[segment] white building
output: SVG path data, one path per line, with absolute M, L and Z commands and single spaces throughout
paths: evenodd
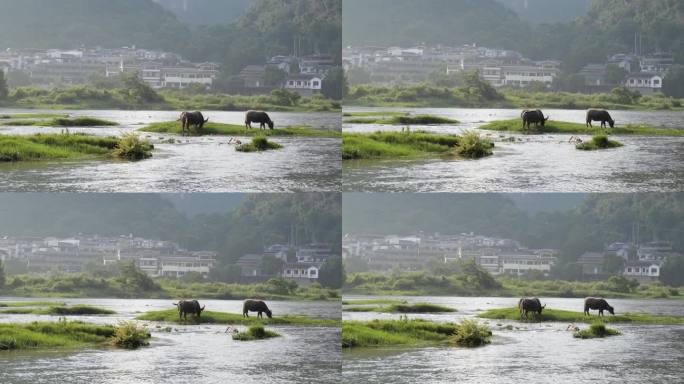
M 660 275 L 661 263 L 656 261 L 628 261 L 625 265 L 623 269 L 623 276 L 634 278 L 640 281 L 646 281 L 657 280 Z
M 638 91 L 642 94 L 651 94 L 660 91 L 662 88 L 663 76 L 655 72 L 641 72 L 630 74 L 626 77 L 625 86 L 630 89 Z
M 300 93 L 303 96 L 310 96 L 321 92 L 322 86 L 323 77 L 318 75 L 308 74 L 298 74 L 289 76 L 286 80 L 284 88 L 293 91 Z

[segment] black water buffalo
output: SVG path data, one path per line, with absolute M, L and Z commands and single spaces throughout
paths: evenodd
M 609 113 L 605 110 L 589 109 L 586 114 L 586 126 L 593 127 L 591 123 L 593 121 L 601 121 L 601 127 L 605 129 L 607 121 L 609 125 L 613 129 L 615 122 L 611 117 Z
M 274 122 L 270 118 L 266 112 L 260 111 L 255 111 L 251 110 L 246 112 L 245 123 L 246 127 L 251 129 L 251 122 L 260 123 L 260 129 L 265 129 L 265 126 L 267 123 L 270 129 L 274 129 Z
M 272 313 L 270 309 L 269 309 L 264 301 L 256 300 L 245 300 L 243 306 L 243 317 L 249 317 L 248 312 L 252 311 L 253 312 L 258 312 L 257 317 L 263 318 L 262 312 L 265 312 L 268 318 L 272 318 Z
M 523 124 L 523 130 L 526 126 L 528 129 L 533 122 L 537 127 L 540 123 L 542 127 L 544 126 L 549 117 L 544 117 L 543 112 L 538 109 L 536 110 L 525 110 L 521 112 L 521 117 Z
M 205 308 L 205 306 L 200 307 L 199 301 L 195 300 L 182 300 L 177 303 L 172 304 L 177 306 L 179 314 L 179 319 L 187 320 L 187 314 L 190 313 L 200 317 L 201 313 Z
M 187 129 L 189 135 L 190 132 L 190 126 L 193 125 L 200 131 L 205 123 L 208 122 L 209 118 L 205 120 L 203 115 L 200 111 L 190 112 L 185 111 L 181 113 L 179 120 L 182 124 L 182 130 L 181 134 L 184 135 Z
M 519 301 L 518 306 L 520 313 L 520 317 L 528 318 L 528 312 L 536 312 L 541 317 L 542 311 L 546 305 L 542 305 L 538 298 L 521 298 Z
M 589 316 L 589 310 L 599 310 L 599 316 L 604 316 L 603 311 L 606 310 L 614 316 L 614 308 L 608 304 L 606 300 L 602 298 L 597 298 L 589 297 L 584 300 L 584 314 Z

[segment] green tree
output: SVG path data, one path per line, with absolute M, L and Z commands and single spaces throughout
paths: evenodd
M 333 288 L 341 288 L 343 283 L 345 280 L 345 274 L 343 265 L 342 258 L 338 256 L 328 258 L 319 271 L 319 280 L 320 284 L 326 287 Z
M 281 270 L 283 265 L 283 261 L 279 259 L 272 255 L 267 255 L 262 258 L 260 265 L 260 269 L 262 274 L 267 276 L 280 275 Z
M 663 84 L 662 89 L 664 94 L 671 97 L 684 98 L 684 65 L 673 65 L 668 72 L 666 76 L 663 80 Z
M 610 64 L 606 66 L 605 73 L 605 79 L 608 84 L 622 84 L 627 74 L 626 70 L 614 64 Z
M 609 278 L 608 282 L 612 287 L 611 289 L 614 291 L 624 293 L 628 293 L 632 292 L 639 286 L 639 282 L 634 279 L 629 279 L 622 275 L 614 275 Z
M 160 95 L 139 77 L 139 72 L 130 72 L 132 73 L 121 74 L 122 81 L 130 97 L 131 97 L 136 101 L 140 103 L 155 103 L 164 101 L 163 97 Z
M 485 290 L 494 289 L 498 289 L 502 287 L 500 283 L 487 271 L 477 265 L 474 259 L 470 259 L 462 263 L 460 279 L 464 281 L 465 285 L 477 290 L 481 289 Z
M 331 69 L 323 81 L 321 92 L 327 98 L 336 100 L 340 100 L 346 96 L 349 91 L 349 87 L 346 75 L 341 67 L 337 67 Z
M 4 71 L 0 68 L 0 101 L 2 101 L 6 100 L 9 92 L 8 89 L 7 80 L 6 80 Z
M 277 278 L 273 278 L 268 280 L 266 284 L 267 286 L 267 290 L 275 294 L 288 295 L 294 294 L 298 287 L 297 282 L 279 277 Z
M 673 256 L 669 256 L 666 261 L 661 268 L 659 280 L 667 285 L 679 287 L 684 285 L 684 256 L 680 255 Z
M 641 98 L 641 94 L 637 91 L 630 91 L 627 87 L 623 86 L 619 86 L 611 90 L 611 94 L 617 103 L 626 104 L 634 104 L 638 103 L 639 99 Z
M 4 264 L 1 260 L 0 262 L 0 289 L 1 289 L 5 286 L 6 280 L 4 265 Z
M 181 280 L 188 283 L 198 283 L 205 282 L 205 280 L 202 274 L 198 272 L 194 271 L 189 271 L 191 272 L 187 272 L 182 276 Z
M 296 92 L 285 89 L 275 89 L 271 92 L 271 96 L 275 99 L 275 104 L 289 106 L 294 106 L 298 103 L 302 96 Z
M 162 288 L 147 274 L 139 269 L 135 261 L 131 260 L 132 261 L 125 262 L 120 265 L 121 275 L 119 280 L 123 286 L 138 291 L 157 291 Z
M 278 87 L 282 85 L 284 81 L 287 76 L 286 72 L 276 67 L 270 66 L 266 66 L 264 74 L 262 80 L 265 86 L 274 87 Z
M 467 72 L 463 75 L 465 84 L 463 90 L 464 93 L 481 101 L 491 101 L 503 99 L 503 96 L 497 92 L 495 88 L 487 81 L 480 77 L 479 71 L 470 71 L 472 72 Z

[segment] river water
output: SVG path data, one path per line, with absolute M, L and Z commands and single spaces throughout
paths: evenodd
M 341 140 L 337 138 L 309 138 L 275 137 L 271 140 L 284 145 L 283 149 L 258 153 L 243 153 L 235 151 L 227 136 L 183 137 L 174 144 L 162 143 L 166 139 L 180 136 L 142 132 L 155 146 L 153 157 L 139 162 L 111 161 L 71 161 L 6 164 L 0 164 L 0 190 L 22 192 L 27 191 L 42 192 L 279 192 L 314 191 L 339 191 L 341 173 L 340 150 Z M 34 110 L 0 109 L 0 114 L 25 113 L 67 113 L 73 116 L 89 116 L 119 122 L 117 127 L 69 128 L 70 132 L 84 132 L 97 135 L 109 136 L 137 130 L 152 122 L 170 121 L 178 119 L 178 111 L 69 110 Z M 270 114 L 277 127 L 307 125 L 317 129 L 340 130 L 339 113 L 276 113 Z M 244 112 L 204 112 L 211 122 L 244 124 Z M 59 133 L 63 128 L 35 127 L 5 127 L 0 119 L 0 134 L 32 134 L 40 132 Z M 238 137 L 243 142 L 251 139 Z
M 234 341 L 225 331 L 226 325 L 187 325 L 144 322 L 152 332 L 151 346 L 132 351 L 110 348 L 81 350 L 68 352 L 60 351 L 38 352 L 0 352 L 0 383 L 14 384 L 55 383 L 239 383 L 338 383 L 341 374 L 340 329 L 336 327 L 268 326 L 282 336 L 272 339 L 249 342 Z M 114 324 L 122 320 L 130 320 L 146 311 L 172 308 L 172 300 L 72 299 L 54 299 L 69 304 L 88 304 L 115 310 L 118 314 L 105 316 L 69 316 L 67 318 L 102 324 Z M 312 317 L 340 319 L 340 302 L 268 301 L 275 316 L 290 314 L 305 314 Z M 235 300 L 201 300 L 208 310 L 241 313 L 242 302 Z M 39 320 L 58 320 L 54 316 L 20 315 L 3 315 L 0 310 L 0 322 L 25 322 Z M 161 332 L 155 325 L 169 325 L 174 329 L 170 332 Z M 17 301 L 21 299 L 0 298 L 0 300 Z M 47 300 L 42 298 L 22 300 Z
M 481 131 L 495 142 L 494 156 L 476 160 L 453 159 L 358 161 L 345 161 L 342 173 L 344 191 L 411 192 L 627 192 L 662 191 L 681 191 L 684 187 L 684 137 L 660 137 L 614 136 L 625 145 L 620 148 L 598 151 L 578 151 L 567 140 L 573 135 L 561 134 L 526 135 Z M 511 109 L 439 109 L 421 108 L 407 109 L 385 108 L 348 108 L 344 112 L 401 110 L 415 114 L 430 114 L 458 120 L 459 124 L 444 126 L 412 126 L 412 130 L 426 130 L 439 133 L 460 133 L 466 130 L 472 130 L 491 121 L 518 118 L 520 111 Z M 618 125 L 647 123 L 657 127 L 684 129 L 684 112 L 660 111 L 610 111 Z M 543 110 L 553 120 L 583 123 L 585 110 Z M 400 130 L 401 126 L 354 124 L 343 123 L 344 132 L 371 132 L 381 130 Z M 513 136 L 516 142 L 503 141 Z M 585 134 L 581 139 L 589 139 Z
M 681 383 L 684 376 L 684 325 L 645 325 L 611 324 L 610 327 L 621 331 L 623 335 L 602 339 L 581 340 L 573 338 L 565 323 L 521 323 L 502 320 L 487 320 L 494 336 L 491 344 L 473 349 L 449 347 L 409 349 L 360 349 L 343 352 L 343 377 L 346 382 L 381 383 L 550 383 L 593 383 L 597 382 L 618 383 Z M 517 298 L 433 297 L 404 297 L 408 302 L 427 302 L 449 306 L 458 309 L 456 313 L 443 314 L 407 315 L 438 321 L 458 321 L 465 318 L 472 318 L 485 309 L 517 306 Z M 662 315 L 684 316 L 684 300 L 651 300 L 609 299 L 617 313 L 642 311 Z M 583 311 L 583 299 L 541 298 L 548 308 Z M 343 320 L 370 320 L 374 318 L 398 318 L 398 315 L 366 312 L 343 312 Z M 370 297 L 345 296 L 345 300 Z M 503 327 L 510 324 L 519 329 L 508 330 Z

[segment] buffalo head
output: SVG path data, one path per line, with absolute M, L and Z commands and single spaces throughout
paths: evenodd
M 268 317 L 268 318 L 272 318 L 272 311 L 270 309 L 266 309 L 266 311 L 265 312 Z
M 268 123 L 269 129 L 274 129 L 274 123 L 273 121 L 269 121 Z
M 607 308 L 608 312 L 612 314 L 610 315 L 615 315 L 614 310 L 614 308 L 613 307 L 608 305 Z M 612 128 L 612 125 L 611 126 Z
M 202 314 L 201 313 L 205 308 L 205 306 L 202 306 L 202 307 L 198 309 L 197 315 L 198 317 Z
M 615 121 L 611 119 L 611 120 L 608 121 L 609 124 L 611 128 L 614 128 Z

